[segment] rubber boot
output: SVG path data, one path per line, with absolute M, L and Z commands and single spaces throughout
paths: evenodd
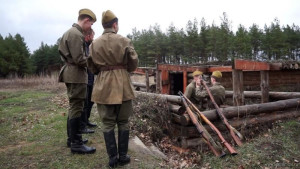
M 119 163 L 121 166 L 130 163 L 130 157 L 131 156 L 127 155 L 128 150 L 129 136 L 129 130 L 121 130 L 119 131 L 118 132 L 118 142 L 119 158 Z
M 113 168 L 117 167 L 118 163 L 118 160 L 117 155 L 118 155 L 117 151 L 117 147 L 116 143 L 115 134 L 114 130 L 112 130 L 108 132 L 103 132 L 106 146 L 107 151 L 109 158 L 109 167 Z
M 72 153 L 85 154 L 90 154 L 95 152 L 97 150 L 93 147 L 89 147 L 87 146 L 83 143 L 81 134 L 77 134 L 79 133 L 80 121 L 80 117 L 78 118 L 74 118 L 70 120 L 71 134 L 70 132 L 71 142 L 71 151 Z

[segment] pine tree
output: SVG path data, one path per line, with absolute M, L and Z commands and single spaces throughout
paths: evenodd
M 233 42 L 235 58 L 250 59 L 251 59 L 252 54 L 251 53 L 251 43 L 250 38 L 248 34 L 248 31 L 241 25 L 239 25 L 238 29 L 234 38 L 234 44 Z
M 259 52 L 261 50 L 262 40 L 263 33 L 261 29 L 259 29 L 258 25 L 254 24 L 248 29 L 250 29 L 249 32 L 251 46 L 252 54 L 252 60 L 256 60 L 260 59 Z

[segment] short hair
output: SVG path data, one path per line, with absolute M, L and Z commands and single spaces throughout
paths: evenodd
M 92 28 L 90 29 L 89 30 L 84 32 L 84 35 L 90 35 L 95 34 L 94 30 Z
M 103 28 L 112 28 L 112 27 L 114 23 L 118 23 L 118 18 L 114 18 L 114 19 L 107 23 L 104 23 L 102 24 Z
M 84 15 L 79 15 L 78 17 L 78 21 L 81 21 L 87 18 L 91 21 L 93 21 L 93 18 L 91 16 L 83 14 Z
M 216 82 L 221 82 L 221 78 L 218 78 L 214 76 L 210 76 L 215 79 Z

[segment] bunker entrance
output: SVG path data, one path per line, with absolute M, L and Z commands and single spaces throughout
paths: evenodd
M 170 94 L 173 95 L 177 95 L 178 93 L 178 91 L 182 91 L 183 93 L 183 73 L 181 72 L 171 72 L 170 75 Z

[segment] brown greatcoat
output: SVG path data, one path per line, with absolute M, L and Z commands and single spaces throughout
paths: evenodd
M 72 83 L 83 83 L 87 84 L 88 77 L 87 75 L 87 71 L 86 66 L 87 68 L 86 60 L 87 62 L 87 56 L 85 55 L 84 42 L 84 37 L 82 28 L 77 24 L 73 24 L 71 28 L 66 32 L 65 32 L 60 41 L 59 47 L 58 49 L 62 59 L 65 63 L 65 64 L 61 69 L 59 75 L 59 82 Z
M 134 71 L 137 67 L 138 61 L 138 57 L 131 42 L 131 40 L 115 33 L 113 29 L 109 28 L 104 30 L 104 32 L 101 36 L 94 40 L 90 46 L 90 56 L 88 60 L 88 67 L 94 74 L 98 74 L 94 86 L 91 100 L 98 104 L 122 104 L 123 101 L 127 101 L 135 98 L 134 90 L 130 79 L 129 72 Z M 124 69 L 119 69 L 101 71 L 102 67 L 112 66 L 116 66 L 118 65 L 123 65 Z

